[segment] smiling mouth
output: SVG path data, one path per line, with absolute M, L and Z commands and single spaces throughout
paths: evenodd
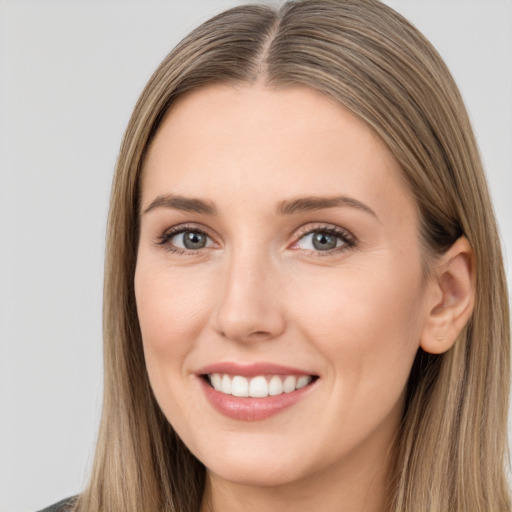
M 203 378 L 212 388 L 221 393 L 238 397 L 243 397 L 262 398 L 270 396 L 276 396 L 295 391 L 306 387 L 314 382 L 319 377 L 312 375 L 261 375 L 250 378 L 243 376 L 217 373 L 201 375 Z

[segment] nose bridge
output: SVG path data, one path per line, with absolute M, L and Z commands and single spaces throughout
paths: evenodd
M 256 248 L 249 244 L 247 246 L 233 248 L 226 260 L 222 280 L 222 284 L 219 288 L 218 307 L 216 314 L 216 328 L 222 335 L 234 340 L 245 341 L 274 338 L 284 330 L 284 319 L 279 301 L 279 279 L 277 270 L 269 251 L 260 246 Z

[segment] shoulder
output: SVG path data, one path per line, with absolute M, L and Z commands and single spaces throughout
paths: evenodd
M 40 512 L 71 512 L 74 504 L 78 496 L 67 498 L 39 511 Z

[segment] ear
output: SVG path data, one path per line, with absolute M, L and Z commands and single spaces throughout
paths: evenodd
M 429 282 L 427 296 L 427 315 L 420 340 L 420 346 L 424 351 L 434 354 L 440 354 L 450 349 L 456 341 L 458 336 L 470 318 L 474 306 L 475 296 L 476 271 L 473 251 L 466 237 L 461 236 L 447 252 L 440 257 L 432 272 Z

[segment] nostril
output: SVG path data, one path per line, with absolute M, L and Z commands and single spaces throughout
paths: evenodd
M 267 337 L 271 334 L 269 332 L 263 331 L 257 331 L 249 335 L 251 336 L 258 337 Z

